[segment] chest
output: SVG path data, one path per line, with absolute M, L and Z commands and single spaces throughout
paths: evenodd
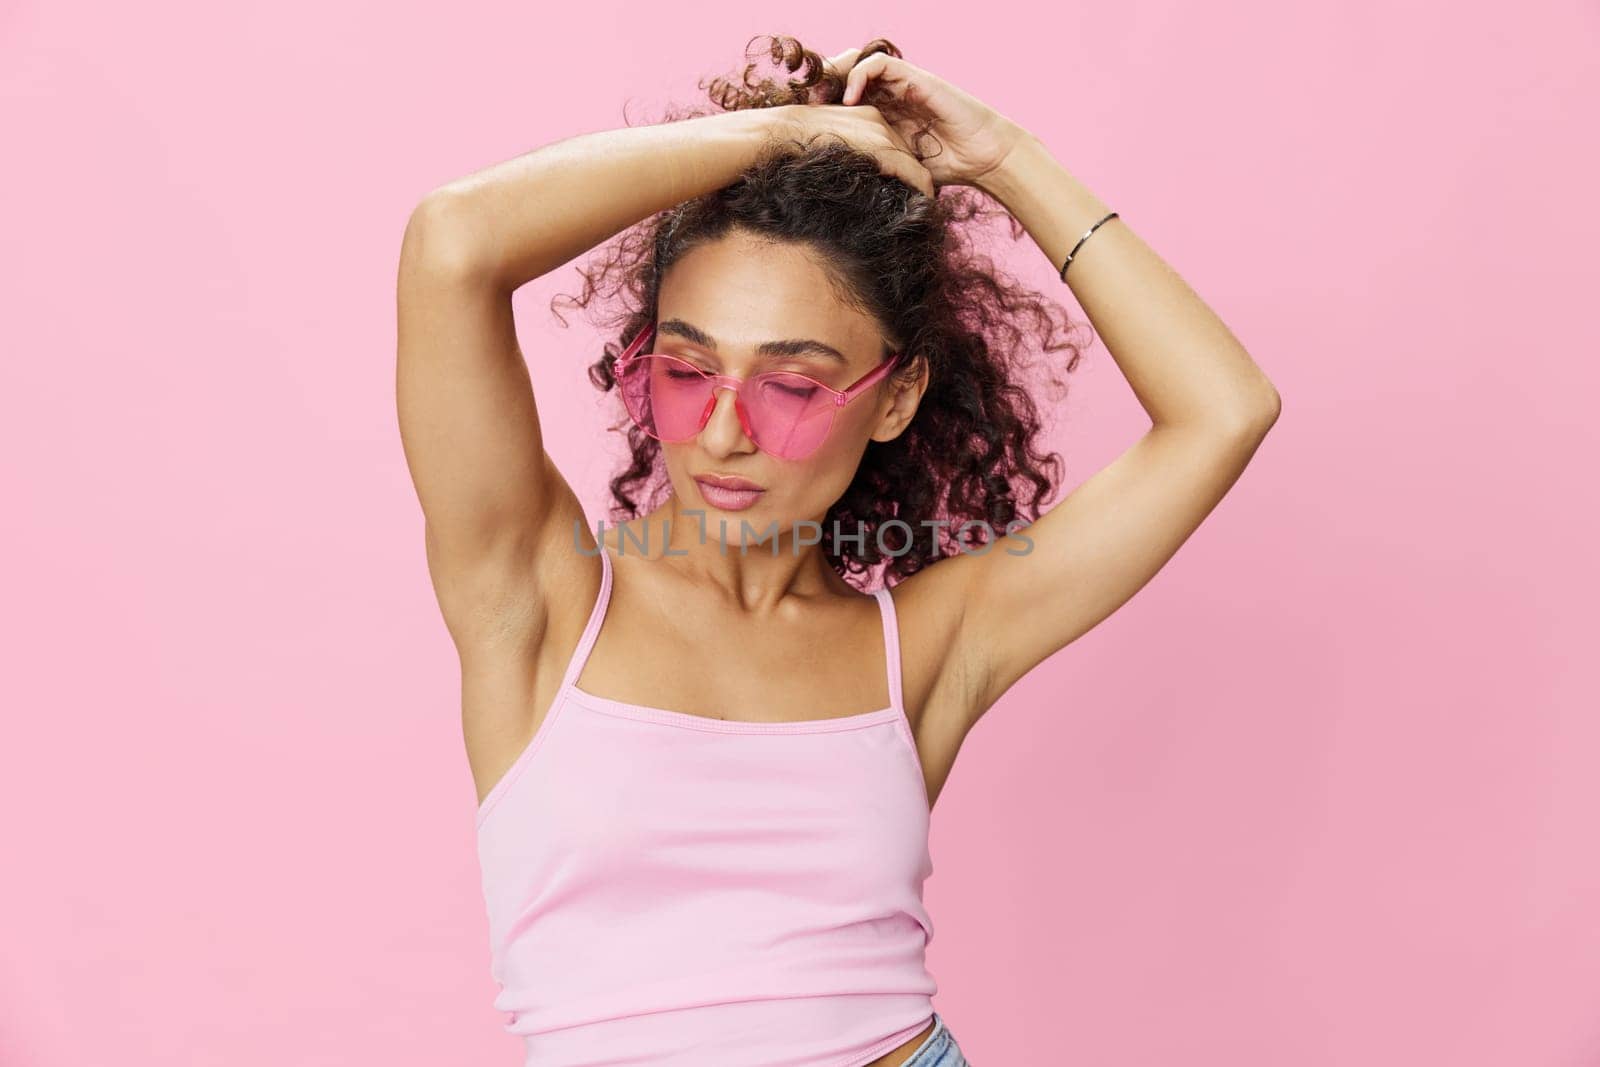
M 799 887 L 824 907 L 901 894 L 931 873 L 925 785 L 909 733 L 891 712 L 804 723 L 686 722 L 647 708 L 633 708 L 572 694 L 558 712 L 538 757 L 483 828 L 486 842 L 515 885 L 562 885 L 562 893 L 644 894 L 635 900 L 666 899 L 673 886 L 712 885 L 781 908 Z
M 682 626 L 668 627 L 650 613 L 625 604 L 611 613 L 576 681 L 579 689 L 617 701 L 675 709 L 713 719 L 800 720 L 856 714 L 884 708 L 890 704 L 887 651 L 875 612 L 865 626 L 860 615 L 822 628 L 770 622 L 758 626 L 714 617 L 690 619 Z

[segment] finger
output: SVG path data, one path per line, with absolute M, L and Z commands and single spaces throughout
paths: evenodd
M 861 105 L 858 109 L 877 121 L 876 125 L 882 135 L 891 142 L 892 146 L 919 164 L 921 163 L 921 158 L 906 137 L 896 125 L 889 122 L 877 107 L 870 105 Z
M 825 66 L 841 77 L 851 70 L 862 49 L 858 47 L 849 49 L 825 60 Z
M 930 197 L 936 196 L 935 184 L 930 172 L 912 156 L 898 151 L 889 150 L 880 155 L 880 165 L 892 176 Z
M 850 69 L 842 99 L 844 105 L 855 105 L 863 95 L 868 82 L 875 77 L 888 81 L 895 81 L 889 64 L 896 58 L 880 51 L 855 64 Z
M 890 123 L 885 119 L 882 124 L 886 134 L 897 148 L 920 163 L 920 157 L 905 136 L 896 125 Z

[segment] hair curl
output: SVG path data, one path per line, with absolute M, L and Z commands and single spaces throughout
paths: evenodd
M 904 381 L 926 372 L 930 380 L 914 418 L 895 440 L 869 443 L 854 478 L 822 523 L 824 530 L 861 530 L 863 543 L 825 537 L 819 546 L 842 578 L 885 563 L 884 580 L 901 579 L 946 556 L 974 548 L 1034 520 L 1059 483 L 1061 456 L 1037 450 L 1042 419 L 1024 383 L 1031 350 L 1071 352 L 1059 370 L 1075 370 L 1084 348 L 1071 340 L 1072 321 L 1062 306 L 1001 273 L 965 232 L 990 218 L 1008 219 L 1013 242 L 1025 234 L 1019 222 L 970 187 L 944 187 L 932 198 L 883 173 L 872 156 L 829 138 L 808 142 L 775 142 L 736 182 L 648 218 L 613 239 L 593 269 L 578 268 L 585 281 L 580 296 L 559 295 L 550 303 L 582 308 L 602 293 L 621 308 L 610 323 L 620 336 L 587 371 L 601 392 L 616 389 L 613 365 L 628 340 L 656 318 L 659 280 L 688 250 L 736 232 L 816 249 L 840 296 L 877 318 L 891 347 L 915 354 L 893 373 Z M 756 63 L 747 63 L 738 82 L 721 77 L 701 82 L 715 108 L 667 108 L 666 122 L 740 109 L 841 102 L 845 82 L 792 36 L 753 37 L 746 60 L 762 54 L 754 42 L 767 41 L 766 56 L 799 77 L 755 79 Z M 669 487 L 658 442 L 633 425 L 623 412 L 632 462 L 611 480 L 611 521 L 624 521 L 652 511 Z M 891 120 L 910 115 L 917 131 L 908 141 L 922 159 L 924 146 L 939 147 L 919 101 L 896 101 L 876 85 L 866 98 Z M 877 52 L 902 53 L 881 37 L 861 48 L 860 59 Z M 1063 397 L 1066 385 L 1046 368 L 1046 378 Z M 878 550 L 879 530 L 892 520 L 901 522 L 881 535 L 889 551 Z

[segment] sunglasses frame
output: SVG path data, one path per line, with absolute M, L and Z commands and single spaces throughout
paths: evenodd
M 709 373 L 687 361 L 667 353 L 642 353 L 641 349 L 652 339 L 656 328 L 653 322 L 644 327 L 613 364 L 613 375 L 618 381 L 621 395 L 621 379 L 638 360 L 651 356 L 659 356 L 676 360 L 691 368 L 711 383 L 713 402 L 706 406 L 696 429 L 685 437 L 669 439 L 660 437 L 642 424 L 624 404 L 630 418 L 639 429 L 660 442 L 677 443 L 689 440 L 703 431 L 715 406 L 714 400 L 717 388 L 732 388 L 735 395 L 735 408 L 745 435 L 763 451 L 768 451 L 755 439 L 746 409 L 739 392 L 745 383 L 769 374 L 781 374 L 802 378 L 834 396 L 827 427 L 812 449 L 797 455 L 768 452 L 784 459 L 803 459 L 821 446 L 833 429 L 837 411 L 878 382 L 900 363 L 903 352 L 894 352 L 875 368 L 844 389 L 835 388 L 797 371 L 764 371 L 745 379 L 730 375 Z

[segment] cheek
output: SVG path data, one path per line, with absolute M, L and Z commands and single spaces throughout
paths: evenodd
M 794 463 L 788 481 L 810 502 L 821 501 L 823 506 L 830 504 L 843 494 L 855 476 L 868 443 L 867 428 L 855 422 L 846 422 L 841 418 L 831 434 L 815 452 L 804 460 Z

